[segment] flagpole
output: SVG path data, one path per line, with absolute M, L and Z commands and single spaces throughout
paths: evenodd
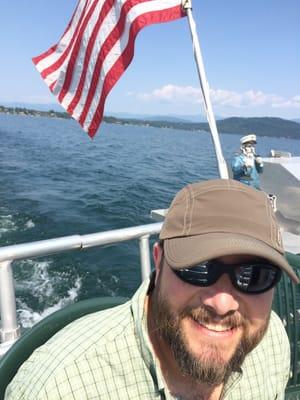
M 226 162 L 223 156 L 217 128 L 212 108 L 209 91 L 209 86 L 206 77 L 203 60 L 201 52 L 199 40 L 197 35 L 196 26 L 192 13 L 192 0 L 182 0 L 183 9 L 186 11 L 189 23 L 192 39 L 194 55 L 195 59 L 204 101 L 207 118 L 211 133 L 215 149 L 216 156 L 218 164 L 219 174 L 221 178 L 225 179 L 229 179 L 228 172 Z

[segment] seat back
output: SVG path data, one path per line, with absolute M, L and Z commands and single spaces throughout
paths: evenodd
M 9 350 L 0 361 L 0 400 L 4 399 L 4 394 L 7 387 L 22 364 L 27 360 L 34 350 L 43 344 L 58 331 L 73 321 L 87 314 L 113 307 L 124 303 L 128 299 L 121 297 L 113 298 L 109 297 L 97 298 L 80 301 L 55 312 L 39 322 L 24 334 Z
M 291 349 L 291 374 L 286 391 L 285 399 L 292 400 L 300 400 L 300 285 L 293 284 L 286 274 L 283 274 L 282 278 L 276 289 L 276 292 L 274 297 L 273 308 L 281 318 L 285 326 L 289 338 Z M 286 257 L 289 263 L 294 269 L 297 275 L 300 277 L 300 255 L 296 255 L 291 253 L 286 253 Z

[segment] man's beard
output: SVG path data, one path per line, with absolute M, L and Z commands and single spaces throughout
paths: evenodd
M 218 316 L 218 324 L 230 328 L 239 328 L 243 330 L 243 334 L 231 358 L 227 362 L 222 358 L 217 345 L 210 345 L 206 355 L 204 352 L 198 356 L 194 354 L 189 347 L 181 323 L 184 318 L 190 318 L 203 324 L 216 323 L 216 315 L 214 315 L 203 306 L 197 307 L 197 309 L 190 307 L 185 308 L 179 315 L 174 315 L 167 300 L 160 297 L 158 285 L 152 294 L 151 299 L 151 311 L 156 331 L 169 347 L 180 370 L 183 375 L 189 377 L 197 383 L 203 383 L 212 386 L 216 386 L 226 382 L 231 373 L 239 370 L 247 354 L 253 350 L 262 339 L 268 327 L 270 315 L 260 329 L 254 333 L 250 335 L 249 330 L 249 322 L 244 319 L 241 315 L 227 315 L 221 320 Z

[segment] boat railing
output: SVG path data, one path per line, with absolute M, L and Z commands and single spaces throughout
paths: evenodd
M 143 280 L 150 275 L 151 268 L 151 264 L 149 238 L 153 235 L 157 234 L 161 231 L 162 222 L 149 224 L 83 235 L 74 235 L 39 241 L 2 247 L 0 249 L 0 317 L 1 321 L 0 338 L 0 358 L 20 336 L 20 327 L 17 320 L 17 316 L 14 281 L 12 270 L 12 266 L 15 261 L 41 256 L 45 256 L 77 249 L 81 250 L 89 248 L 139 239 L 139 247 L 141 267 L 141 276 Z
M 274 158 L 292 158 L 292 153 L 290 152 L 281 151 L 272 149 L 270 151 L 270 156 Z

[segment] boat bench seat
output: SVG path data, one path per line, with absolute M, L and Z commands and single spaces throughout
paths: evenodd
M 4 399 L 4 394 L 7 386 L 14 376 L 21 365 L 31 354 L 35 349 L 43 344 L 58 331 L 74 320 L 84 315 L 116 306 L 122 304 L 128 299 L 119 297 L 117 298 L 98 298 L 80 301 L 56 312 L 41 321 L 23 335 L 11 348 L 0 361 L 0 400 Z M 291 347 L 291 376 L 286 391 L 285 400 L 300 400 L 300 286 L 295 286 L 287 276 L 284 274 L 276 289 L 274 298 L 273 307 L 282 320 L 289 336 Z M 300 278 L 300 255 L 296 255 L 291 253 L 286 253 L 287 259 Z
M 284 273 L 282 278 L 277 286 L 274 297 L 273 308 L 281 318 L 285 326 L 290 341 L 291 349 L 291 377 L 288 383 L 285 396 L 285 400 L 300 400 L 300 285 L 296 286 L 291 281 Z M 285 254 L 289 263 L 294 269 L 298 276 L 300 277 L 300 255 L 296 255 L 288 252 Z
M 25 333 L 20 338 L 3 357 L 0 361 L 0 400 L 3 400 L 6 388 L 13 378 L 20 366 L 27 360 L 34 350 L 43 344 L 58 331 L 73 321 L 83 316 L 94 312 L 111 308 L 124 303 L 127 299 L 123 297 L 106 297 L 102 298 L 95 298 L 81 301 L 68 306 L 50 315 L 35 325 Z

